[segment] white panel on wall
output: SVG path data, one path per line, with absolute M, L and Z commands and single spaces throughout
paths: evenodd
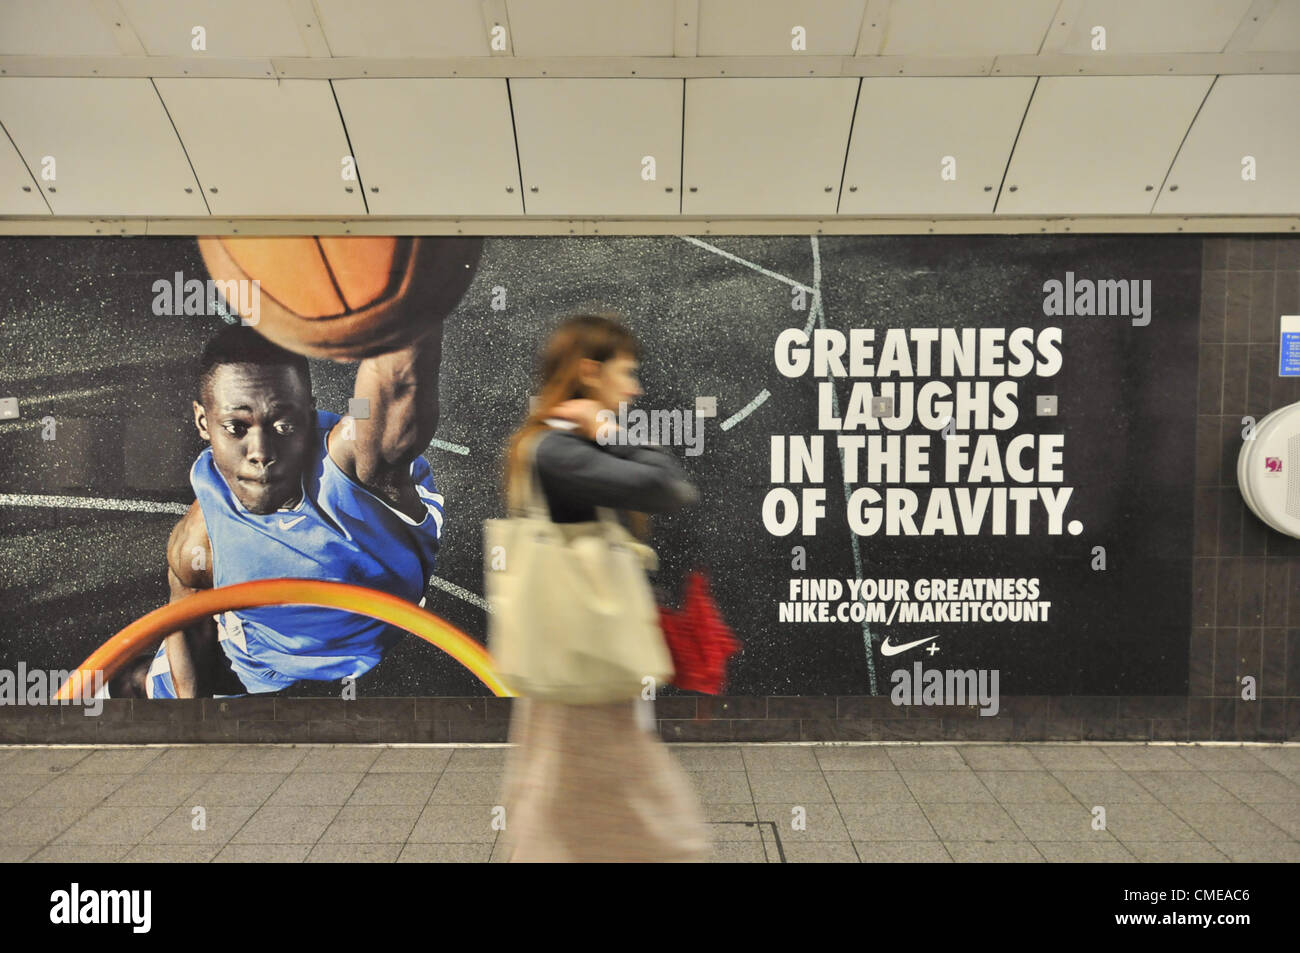
M 489 38 L 480 0 L 385 0 L 314 0 L 329 47 L 334 57 L 440 58 L 490 55 Z
M 890 78 L 864 78 L 857 105 L 839 212 L 852 215 L 991 214 L 1015 137 L 1034 86 L 1033 77 L 995 78 L 962 77 Z
M 288 0 L 118 0 L 148 55 L 207 58 L 240 58 L 308 56 L 310 52 L 300 32 Z M 195 27 L 203 27 L 206 52 L 193 49 Z
M 1254 0 L 1089 0 L 1061 32 L 1066 35 L 1050 39 L 1044 52 L 1084 55 L 1196 52 L 1221 52 Z M 1095 27 L 1104 28 L 1105 51 L 1093 51 Z
M 377 215 L 520 215 L 523 208 L 509 98 L 505 78 L 484 79 L 358 79 L 334 81 L 337 98 L 364 183 L 369 211 Z
M 1245 47 L 1246 51 L 1273 52 L 1294 52 L 1300 48 L 1300 0 L 1277 0 L 1277 3 L 1265 17 L 1259 30 Z
M 213 215 L 365 215 L 360 182 L 343 179 L 344 160 L 349 147 L 328 80 L 160 79 L 155 81 L 197 174 Z
M 675 215 L 680 211 L 682 79 L 561 79 L 517 79 L 510 82 L 526 212 L 541 215 Z M 647 159 L 653 159 L 654 180 L 646 179 Z
M 703 56 L 776 55 L 854 55 L 866 5 L 865 0 L 717 0 L 699 0 L 698 54 Z M 802 40 L 806 50 L 794 50 L 795 27 L 803 27 Z
M 208 214 L 179 140 L 149 79 L 139 78 L 53 78 L 15 77 L 0 79 L 0 118 L 56 215 L 204 215 Z M 50 182 L 41 176 L 48 156 L 53 158 L 54 179 Z
M 0 133 L 0 215 L 27 216 L 50 214 L 50 210 L 42 199 L 29 171 L 24 164 L 22 158 L 7 137 Z
M 3 0 L 0 4 L 0 55 L 108 56 L 121 54 L 110 27 L 99 14 L 93 0 Z
M 506 0 L 514 54 L 520 56 L 672 56 L 674 52 L 674 0 L 550 0 L 542 4 L 534 0 Z
M 685 146 L 683 213 L 694 215 L 830 215 L 835 214 L 859 79 L 847 78 L 786 79 L 774 78 L 720 79 L 686 79 Z
M 1159 214 L 1246 214 L 1279 215 L 1300 213 L 1300 75 L 1219 76 L 1179 152 L 1154 209 Z M 1242 177 L 1249 169 L 1248 156 L 1254 163 L 1254 181 Z
M 1186 132 L 1212 81 L 1212 77 L 1188 76 L 1163 77 L 1111 76 L 1103 77 L 1041 77 L 1019 135 L 996 211 L 1000 214 L 1150 214 L 1158 190 Z
M 887 10 L 880 53 L 886 55 L 954 56 L 1032 55 L 1037 53 L 1051 25 L 1059 0 L 981 0 L 977 5 L 968 0 L 891 0 Z

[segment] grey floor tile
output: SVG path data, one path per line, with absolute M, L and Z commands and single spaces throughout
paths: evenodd
M 899 773 L 912 794 L 920 804 L 994 803 L 994 796 L 974 772 L 967 768 L 960 770 L 935 770 L 925 771 L 902 769 Z
M 693 745 L 669 744 L 668 749 L 682 767 L 689 771 L 745 771 L 744 759 L 738 747 L 725 747 L 717 746 L 697 747 Z
M 997 841 L 993 842 L 973 841 L 951 841 L 943 844 L 954 861 L 960 863 L 1045 863 L 1044 858 L 1031 843 L 1020 841 Z
M 186 799 L 213 777 L 208 774 L 186 774 L 155 773 L 135 775 L 129 778 L 106 798 L 103 803 L 110 806 L 138 806 L 161 805 L 173 807 Z
M 3 765 L 0 765 L 0 808 L 13 807 L 54 779 L 50 776 L 32 773 L 22 774 L 12 774 L 4 773 Z
M 84 806 L 91 807 L 101 804 L 115 791 L 130 779 L 131 775 L 125 774 L 83 773 L 68 773 L 52 779 L 19 803 L 25 806 Z
M 505 767 L 508 749 L 505 745 L 500 747 L 454 748 L 446 770 L 450 772 L 476 772 L 501 773 Z
M 1300 839 L 1300 804 L 1286 804 L 1266 802 L 1259 802 L 1251 805 L 1255 811 L 1286 832 L 1292 839 Z
M 98 773 L 112 775 L 129 775 L 140 771 L 161 756 L 165 749 L 152 747 L 130 747 L 126 748 L 111 748 L 94 750 L 88 757 L 79 760 L 68 770 L 72 773 Z
M 1167 807 L 1209 841 L 1242 842 L 1259 841 L 1274 842 L 1286 840 L 1287 833 L 1247 804 L 1171 803 Z
M 890 745 L 885 749 L 897 769 L 902 770 L 964 770 L 968 767 L 956 747 L 945 745 Z
M 1119 768 L 1131 772 L 1174 771 L 1188 771 L 1188 765 L 1185 759 L 1181 757 L 1173 746 L 1153 746 L 1136 744 L 1134 745 L 1112 745 L 1102 746 L 1098 750 L 1105 753 Z
M 320 838 L 320 843 L 353 844 L 400 844 L 405 842 L 419 818 L 422 807 L 411 805 L 404 806 L 394 805 L 373 806 L 365 805 L 348 805 L 343 807 Z
M 1114 770 L 1092 771 L 1076 771 L 1056 770 L 1051 773 L 1068 791 L 1087 807 L 1124 803 L 1139 803 L 1156 804 L 1158 799 L 1125 772 Z
M 1252 747 L 1250 750 L 1253 756 L 1274 770 L 1287 774 L 1300 773 L 1300 744 L 1291 744 L 1262 747 Z
M 764 773 L 787 771 L 811 772 L 821 770 L 814 748 L 810 746 L 789 746 L 778 745 L 770 747 L 744 746 L 740 748 L 747 770 L 751 772 Z
M 818 842 L 812 841 L 790 842 L 783 839 L 783 850 L 786 863 L 860 863 L 859 857 L 851 842 Z
M 0 812 L 0 843 L 10 845 L 42 845 L 50 841 L 94 809 L 88 805 L 78 806 L 37 806 L 19 805 Z
M 1144 804 L 1116 803 L 1106 807 L 1106 830 L 1120 841 L 1152 842 L 1159 841 L 1198 841 L 1205 839 L 1166 806 L 1161 804 Z
M 428 804 L 497 805 L 502 804 L 503 778 L 499 773 L 482 770 L 457 772 L 449 769 L 440 776 L 430 796 Z
M 1027 747 L 1016 745 L 980 745 L 964 745 L 958 748 L 959 753 L 969 767 L 977 771 L 1014 771 L 1027 772 L 1040 771 L 1044 768 Z
M 149 846 L 221 846 L 231 840 L 257 810 L 256 806 L 238 805 L 215 805 L 203 808 L 202 813 L 196 813 L 192 806 L 182 805 L 171 812 L 152 830 L 140 840 L 141 844 Z
M 998 804 L 963 803 L 959 804 L 923 804 L 924 814 L 932 825 L 939 839 L 946 843 L 961 840 L 1026 840 L 1025 836 L 1010 815 Z
M 874 745 L 829 746 L 815 748 L 817 760 L 823 772 L 849 771 L 853 772 L 870 771 L 896 771 L 893 761 L 889 757 L 886 746 Z
M 712 845 L 712 851 L 711 862 L 720 863 L 767 863 L 768 859 L 763 845 L 761 841 L 753 842 L 720 842 Z
M 888 771 L 834 771 L 825 773 L 824 777 L 837 803 L 863 802 L 868 803 L 915 803 L 915 798 L 900 774 L 892 769 Z
M 271 745 L 246 746 L 233 755 L 223 766 L 223 773 L 255 773 L 288 774 L 304 761 L 309 749 L 293 746 Z
M 1043 767 L 1054 773 L 1058 771 L 1119 771 L 1117 764 L 1107 756 L 1100 747 L 1081 745 L 1034 745 L 1026 746 Z
M 936 840 L 907 842 L 901 841 L 855 841 L 854 845 L 862 863 L 951 863 L 952 858 L 944 845 Z
M 494 814 L 491 805 L 429 804 L 423 810 L 408 839 L 412 843 L 491 843 L 496 840 L 498 831 L 494 829 Z
M 245 773 L 221 773 L 212 777 L 193 792 L 188 799 L 195 805 L 201 805 L 209 809 L 221 806 L 261 806 L 286 780 L 289 775 L 266 772 L 249 772 Z
M 689 770 L 685 772 L 699 800 L 705 804 L 751 804 L 753 799 L 748 776 L 744 771 Z
M 421 807 L 427 803 L 440 776 L 434 773 L 394 772 L 377 774 L 372 772 L 365 775 L 348 800 L 348 805 L 415 805 Z
M 1026 838 L 1032 841 L 1064 842 L 1069 841 L 1108 841 L 1114 839 L 1107 832 L 1094 830 L 1092 825 L 1093 817 L 1089 809 L 1075 803 L 1011 803 L 1003 802 L 1002 806 L 1013 819 Z
M 403 846 L 398 861 L 403 863 L 487 863 L 494 852 L 492 842 L 487 843 L 408 843 Z
M 1023 771 L 1012 770 L 976 771 L 975 774 L 996 800 L 1004 802 L 1044 802 L 1077 803 L 1075 796 L 1051 774 L 1035 764 L 1035 769 Z
M 295 773 L 306 772 L 315 773 L 338 774 L 365 773 L 377 761 L 382 750 L 377 746 L 352 746 L 310 747 L 306 749 L 306 754 L 294 769 Z
M 1254 753 L 1253 749 L 1244 747 L 1210 746 L 1191 745 L 1173 748 L 1178 757 L 1187 762 L 1190 769 L 1208 772 L 1244 771 L 1249 772 L 1266 770 L 1270 767 Z
M 114 845 L 51 845 L 43 848 L 31 856 L 27 862 L 40 863 L 65 863 L 86 864 L 113 863 L 119 861 L 130 848 L 124 844 Z
M 19 863 L 25 860 L 42 849 L 39 844 L 0 844 L 0 863 Z
M 1248 863 L 1300 863 L 1300 844 L 1294 841 L 1280 842 L 1225 842 L 1221 841 L 1214 844 L 1216 848 L 1226 854 L 1233 862 Z
M 1300 784 L 1278 773 L 1270 771 L 1257 772 L 1221 772 L 1207 771 L 1205 776 L 1246 803 L 1281 803 L 1300 804 Z
M 295 771 L 275 790 L 266 803 L 273 806 L 318 806 L 341 805 L 347 802 L 360 783 L 363 776 L 360 772 L 301 772 Z
M 1179 802 L 1215 803 L 1234 803 L 1238 801 L 1233 794 L 1199 771 L 1170 771 L 1129 771 L 1128 775 L 1140 784 L 1162 803 Z
M 805 805 L 797 805 L 801 813 L 795 814 L 795 806 L 785 802 L 759 802 L 756 806 L 757 815 L 763 820 L 773 823 L 783 843 L 810 841 L 850 841 L 849 833 L 836 805 L 812 803 Z M 796 823 L 801 824 L 802 830 L 796 828 Z
M 710 822 L 708 824 L 711 842 L 736 841 L 755 842 L 762 842 L 763 837 L 760 823 Z
M 159 757 L 148 762 L 142 769 L 144 773 L 213 774 L 222 770 L 237 756 L 238 750 L 235 746 L 198 745 L 194 746 L 168 749 Z
M 303 863 L 311 849 L 311 845 L 306 843 L 298 844 L 267 844 L 263 843 L 253 844 L 232 844 L 225 846 L 213 859 L 213 863 Z
M 48 776 L 65 772 L 95 752 L 90 748 L 36 747 L 20 749 L 4 763 L 4 773 L 24 773 Z
M 389 844 L 375 843 L 362 844 L 358 843 L 331 843 L 321 842 L 314 846 L 305 861 L 310 863 L 396 863 L 404 845 L 400 843 Z
M 165 863 L 169 864 L 202 863 L 210 862 L 221 850 L 221 844 L 207 844 L 205 845 L 138 845 L 129 849 L 127 853 L 120 858 L 119 862 L 130 863 Z
M 1057 863 L 1137 863 L 1136 859 L 1122 844 L 1114 841 L 1102 842 L 1071 842 L 1036 842 L 1035 846 L 1048 862 Z
M 446 748 L 390 748 L 382 751 L 378 758 L 369 768 L 370 774 L 395 772 L 425 774 L 432 773 L 436 775 L 445 770 L 451 759 L 452 751 Z
M 784 801 L 792 804 L 833 803 L 834 799 L 821 771 L 793 771 L 758 772 L 751 769 L 748 773 L 750 786 L 755 802 L 774 801 Z
M 853 841 L 914 841 L 939 840 L 938 836 L 926 815 L 918 805 L 902 803 L 851 803 L 838 805 L 842 817 Z
M 315 844 L 341 808 L 332 806 L 275 806 L 267 805 L 258 809 L 233 837 L 232 844 L 242 845 L 255 844 Z
M 1188 841 L 1158 842 L 1127 841 L 1124 845 L 1139 861 L 1149 863 L 1208 863 L 1229 862 L 1230 858 L 1209 843 Z
M 100 806 L 92 810 L 56 838 L 52 843 L 66 845 L 102 845 L 119 844 L 133 846 L 139 843 L 168 816 L 172 809 L 167 806 L 142 806 L 116 807 Z
M 755 806 L 751 803 L 706 803 L 702 805 L 703 816 L 705 820 L 712 823 L 752 821 L 757 822 L 758 819 Z

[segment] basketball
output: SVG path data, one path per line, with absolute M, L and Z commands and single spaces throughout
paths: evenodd
M 474 276 L 482 250 L 482 238 L 374 237 L 259 237 L 199 237 L 199 249 L 210 276 L 215 282 L 256 281 L 255 294 L 243 294 L 243 307 L 235 285 L 219 285 L 231 313 L 239 315 L 270 341 L 304 356 L 353 361 L 400 349 L 427 333 L 453 310 Z

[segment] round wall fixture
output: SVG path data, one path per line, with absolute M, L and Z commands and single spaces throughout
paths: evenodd
M 1257 424 L 1253 439 L 1243 441 L 1237 467 L 1238 486 L 1248 507 L 1260 520 L 1283 534 L 1300 538 L 1300 403 L 1294 403 L 1270 413 Z

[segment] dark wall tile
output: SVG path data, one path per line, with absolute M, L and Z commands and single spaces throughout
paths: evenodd
M 1236 695 L 1237 650 L 1237 628 L 1220 628 L 1215 630 L 1215 668 L 1213 693 L 1215 697 L 1232 697 Z
M 1198 629 L 1192 632 L 1189 659 L 1189 696 L 1208 696 L 1213 694 L 1214 682 L 1214 638 L 1215 630 L 1207 629 Z
M 1224 340 L 1227 290 L 1227 274 L 1223 271 L 1203 271 L 1202 276 L 1202 294 L 1200 336 L 1201 342 L 1212 343 L 1220 343 Z
M 767 717 L 771 719 L 835 719 L 837 711 L 836 698 L 832 696 L 822 697 L 778 697 L 767 698 Z
M 723 742 L 733 740 L 730 720 L 697 721 L 691 720 L 659 721 L 660 738 L 666 742 Z
M 1277 268 L 1277 252 L 1278 240 L 1267 236 L 1254 236 L 1252 242 L 1252 261 L 1251 266 L 1252 270 L 1272 272 Z
M 1289 591 L 1290 565 L 1289 561 L 1277 558 L 1271 558 L 1266 561 L 1265 582 L 1265 597 L 1262 623 L 1266 626 L 1285 626 Z
M 1195 470 L 1196 486 L 1215 486 L 1219 485 L 1222 459 L 1222 426 L 1220 417 L 1199 417 L 1196 422 L 1196 443 Z
M 1253 344 L 1248 347 L 1249 362 L 1245 413 L 1261 420 L 1275 408 L 1272 403 L 1272 382 L 1278 371 L 1278 359 L 1277 344 Z
M 1245 506 L 1238 490 L 1234 487 L 1219 489 L 1218 515 L 1219 555 L 1223 557 L 1242 556 L 1243 532 L 1242 528 Z
M 1266 581 L 1265 559 L 1260 558 L 1246 558 L 1241 561 L 1241 608 L 1238 623 L 1243 626 L 1259 626 L 1263 624 Z
M 1249 346 L 1244 344 L 1229 344 L 1224 347 L 1221 407 L 1221 414 L 1239 417 L 1247 412 L 1247 390 L 1249 367 Z
M 1123 719 L 1171 719 L 1186 720 L 1188 712 L 1188 698 L 1181 696 L 1126 696 L 1118 698 L 1118 718 Z
M 1239 559 L 1226 558 L 1219 561 L 1216 591 L 1216 628 L 1234 627 L 1238 624 L 1241 599 L 1241 568 Z
M 1285 741 L 1285 714 L 1286 702 L 1283 698 L 1276 699 L 1264 699 L 1259 702 L 1260 712 L 1258 740 L 1264 742 L 1280 742 Z
M 1206 558 L 1195 558 L 1193 562 L 1193 628 L 1212 627 L 1216 621 L 1216 598 L 1218 565 L 1216 559 Z
M 1213 703 L 1213 709 L 1211 723 L 1211 735 L 1210 740 L 1219 741 L 1237 741 L 1235 716 L 1236 708 L 1234 698 L 1214 698 Z
M 448 741 L 452 743 L 506 743 L 508 738 L 509 721 L 498 721 L 476 720 L 458 721 L 453 719 L 447 722 Z
M 1224 237 L 1208 237 L 1202 238 L 1202 267 L 1204 271 L 1222 270 L 1227 268 L 1227 256 L 1228 240 Z
M 837 698 L 837 718 L 863 719 L 892 718 L 897 717 L 897 711 L 886 694 L 885 696 L 841 696 Z
M 485 718 L 486 705 L 484 698 L 416 698 L 413 717 L 415 721 L 456 719 L 460 721 L 481 720 Z
M 1085 719 L 1082 728 L 1082 739 L 1088 741 L 1151 741 L 1152 722 L 1147 719 L 1122 719 L 1091 721 Z
M 769 719 L 737 719 L 730 722 L 733 740 L 740 742 L 761 742 L 765 741 L 784 742 L 799 741 L 801 737 L 801 723 L 794 719 Z
M 1204 415 L 1218 415 L 1223 413 L 1223 384 L 1225 360 L 1225 346 L 1221 344 L 1201 344 L 1198 370 L 1197 413 Z
M 868 741 L 875 740 L 874 723 L 869 719 L 805 719 L 800 721 L 801 741 Z
M 335 720 L 315 720 L 308 722 L 308 743 L 378 743 L 380 736 L 379 722 L 354 719 L 337 719 Z
M 1225 319 L 1225 342 L 1243 344 L 1249 342 L 1251 279 L 1249 272 L 1239 271 L 1230 271 L 1227 276 L 1227 293 Z
M 275 698 L 266 696 L 245 696 L 245 697 L 225 699 L 202 699 L 202 716 L 204 720 L 224 719 L 229 720 L 273 720 L 275 712 Z
M 1250 236 L 1230 236 L 1227 240 L 1227 250 L 1226 254 L 1227 260 L 1226 268 L 1230 271 L 1249 271 L 1252 265 L 1252 242 Z
M 1151 741 L 1188 742 L 1191 738 L 1188 719 L 1153 719 L 1151 723 Z
M 1274 307 L 1274 291 L 1275 279 L 1273 271 L 1253 272 L 1251 278 L 1251 304 L 1250 333 L 1252 342 L 1278 342 L 1278 322 Z
M 240 743 L 306 743 L 309 739 L 308 722 L 249 720 L 238 722 L 238 739 Z

